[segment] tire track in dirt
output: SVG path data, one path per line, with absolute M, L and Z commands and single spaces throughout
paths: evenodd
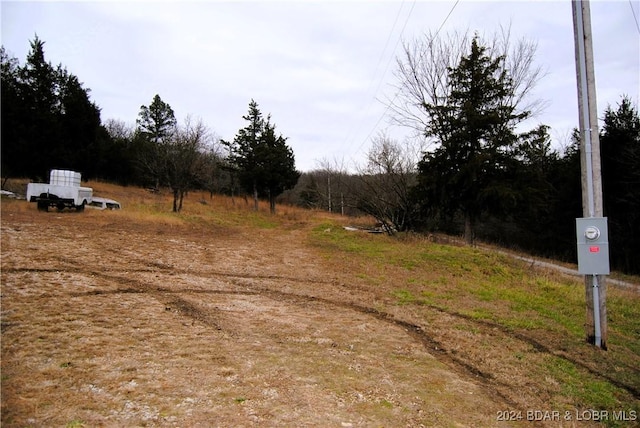
M 13 268 L 5 269 L 5 273 L 18 272 L 58 272 L 62 271 L 97 276 L 109 281 L 129 284 L 129 288 L 121 288 L 114 290 L 97 290 L 86 292 L 72 293 L 73 296 L 109 294 L 142 293 L 150 294 L 164 305 L 169 310 L 175 310 L 193 320 L 197 320 L 217 330 L 225 330 L 229 335 L 233 332 L 224 328 L 216 317 L 186 300 L 176 296 L 176 294 L 262 295 L 268 295 L 272 300 L 301 304 L 313 302 L 347 309 L 372 316 L 378 319 L 403 328 L 415 341 L 419 342 L 434 356 L 465 374 L 478 379 L 487 387 L 494 385 L 489 389 L 507 404 L 513 406 L 517 404 L 496 389 L 496 387 L 510 387 L 496 381 L 493 375 L 480 369 L 468 361 L 453 354 L 445 345 L 428 334 L 422 326 L 399 319 L 386 312 L 373 308 L 346 301 L 338 301 L 321 297 L 280 291 L 266 286 L 256 286 L 254 281 L 308 283 L 335 285 L 334 281 L 315 278 L 268 274 L 241 274 L 216 270 L 204 270 L 197 272 L 192 270 L 180 269 L 168 264 L 138 260 L 140 264 L 150 268 L 128 268 L 128 274 L 165 272 L 174 275 L 186 275 L 209 279 L 213 277 L 224 278 L 234 285 L 242 286 L 245 290 L 212 290 L 194 289 L 172 290 L 166 287 L 154 286 L 128 276 L 108 274 L 110 272 L 119 272 L 117 268 L 94 270 L 77 267 L 77 263 L 63 257 L 57 257 L 64 267 L 56 268 Z M 479 319 L 432 305 L 422 304 L 424 308 L 463 320 L 481 328 L 485 331 L 498 331 L 503 335 L 530 345 L 536 351 L 560 358 L 577 366 L 596 377 L 607 381 L 640 399 L 640 388 L 601 373 L 579 360 L 553 350 L 536 339 L 496 323 Z
M 421 344 L 430 354 L 465 376 L 476 380 L 493 395 L 497 397 L 508 406 L 517 407 L 517 403 L 498 390 L 496 386 L 509 387 L 505 385 L 497 385 L 492 375 L 481 370 L 470 363 L 453 355 L 438 341 L 426 334 L 421 326 L 395 318 L 390 314 L 369 307 L 347 302 L 342 302 L 324 298 L 280 291 L 264 286 L 256 287 L 253 281 L 262 281 L 327 284 L 335 286 L 335 281 L 269 274 L 241 274 L 216 270 L 210 270 L 195 272 L 191 270 L 178 269 L 168 264 L 145 260 L 137 260 L 138 264 L 151 268 L 127 268 L 127 276 L 112 273 L 122 271 L 115 268 L 95 270 L 79 267 L 77 262 L 62 256 L 55 257 L 61 264 L 60 268 L 36 269 L 35 271 L 54 272 L 62 271 L 79 274 L 99 277 L 107 281 L 127 285 L 113 290 L 94 290 L 83 292 L 68 293 L 74 297 L 137 293 L 148 294 L 163 304 L 166 310 L 174 310 L 186 317 L 204 324 L 217 330 L 221 330 L 233 337 L 233 331 L 222 326 L 220 320 L 210 313 L 199 308 L 195 304 L 175 295 L 180 294 L 203 294 L 268 296 L 272 300 L 304 306 L 311 302 L 329 307 L 338 307 L 374 317 L 379 320 L 402 328 L 412 340 Z M 166 287 L 151 285 L 130 276 L 136 273 L 153 273 L 156 272 L 175 275 L 187 275 L 210 279 L 212 277 L 225 278 L 230 284 L 241 286 L 246 290 L 212 290 L 194 289 L 172 290 Z M 11 268 L 6 272 L 24 272 L 35 270 L 30 268 Z
M 453 366 L 459 369 L 466 375 L 471 375 L 484 381 L 494 379 L 493 375 L 486 373 L 469 363 L 449 353 L 441 343 L 428 335 L 421 326 L 395 318 L 390 314 L 373 308 L 346 302 L 339 302 L 329 299 L 322 298 L 278 291 L 261 287 L 260 291 L 206 290 L 193 290 L 189 289 L 177 291 L 162 289 L 157 289 L 152 294 L 157 297 L 156 293 L 171 294 L 204 294 L 227 295 L 256 296 L 267 296 L 273 300 L 280 302 L 285 301 L 308 309 L 308 303 L 319 303 L 329 307 L 338 307 L 371 316 L 381 321 L 400 327 L 414 340 L 422 344 L 430 354 L 436 353 L 439 360 L 449 362 L 448 366 Z M 170 301 L 166 299 L 160 301 L 167 306 L 167 310 L 175 308 L 181 313 L 187 316 L 219 330 L 223 329 L 212 317 L 189 302 L 180 298 L 176 298 Z M 147 286 L 141 286 L 140 290 L 130 288 L 105 291 L 98 290 L 88 292 L 70 293 L 74 297 L 97 295 L 127 293 L 149 293 L 149 290 L 142 290 Z M 499 391 L 491 389 L 491 392 L 499 397 L 508 405 L 517 406 L 517 404 Z M 116 276 L 99 275 L 103 278 L 113 281 L 121 278 Z M 243 276 L 242 279 L 256 279 L 256 277 Z M 233 332 L 226 332 L 233 336 Z
M 337 301 L 320 297 L 303 295 L 283 292 L 267 288 L 260 288 L 261 293 L 280 297 L 294 302 L 298 300 L 303 301 L 322 302 L 328 305 L 349 309 L 372 316 L 376 318 L 404 328 L 415 340 L 423 344 L 429 353 L 434 354 L 441 360 L 461 369 L 466 373 L 481 378 L 486 385 L 487 381 L 497 386 L 509 387 L 509 385 L 497 382 L 492 374 L 479 369 L 471 363 L 455 355 L 442 343 L 430 336 L 422 326 L 397 318 L 386 312 L 377 309 L 348 302 Z M 572 363 L 600 379 L 604 379 L 618 387 L 630 393 L 636 398 L 640 399 L 640 392 L 638 388 L 597 372 L 593 368 L 578 360 L 557 352 L 535 339 L 518 332 L 511 331 L 506 327 L 496 323 L 492 323 L 488 321 L 475 319 L 467 315 L 445 310 L 431 305 L 421 305 L 434 311 L 467 321 L 486 330 L 496 330 L 504 335 L 532 346 L 535 351 L 554 356 Z M 517 404 L 498 391 L 493 391 L 511 405 Z
M 78 268 L 74 269 L 54 268 L 9 268 L 2 271 L 5 273 L 19 273 L 30 272 L 39 273 L 62 272 L 79 274 L 98 277 L 113 282 L 124 283 L 129 286 L 125 288 L 118 288 L 114 290 L 94 290 L 83 292 L 79 292 L 67 293 L 73 297 L 125 294 L 149 294 L 165 305 L 166 310 L 176 310 L 192 319 L 197 320 L 205 324 L 218 330 L 223 329 L 211 315 L 199 309 L 187 301 L 174 295 L 180 292 L 161 287 L 150 285 L 132 278 L 118 275 L 107 275 L 104 270 L 96 271 Z M 155 272 L 158 270 L 137 270 L 135 272 Z M 163 269 L 171 269 L 167 267 Z
M 348 301 L 338 301 L 321 297 L 281 291 L 264 284 L 272 282 L 277 286 L 286 283 L 324 284 L 331 286 L 339 285 L 335 281 L 326 279 L 285 275 L 252 273 L 248 274 L 214 269 L 199 269 L 195 270 L 179 268 L 169 263 L 164 263 L 142 258 L 128 258 L 127 276 L 119 275 L 122 270 L 115 266 L 93 270 L 78 266 L 78 262 L 62 256 L 56 256 L 57 261 L 61 263 L 59 268 L 31 269 L 11 269 L 16 271 L 25 270 L 48 272 L 57 272 L 61 270 L 102 277 L 106 280 L 128 284 L 129 288 L 119 289 L 124 293 L 138 292 L 151 294 L 167 308 L 177 311 L 190 319 L 199 321 L 217 330 L 225 330 L 227 334 L 231 333 L 215 315 L 176 295 L 202 293 L 236 295 L 266 295 L 275 300 L 301 304 L 308 302 L 320 302 L 329 306 L 344 308 L 372 316 L 378 319 L 403 328 L 414 340 L 422 344 L 427 351 L 449 366 L 469 377 L 476 379 L 504 402 L 512 407 L 518 405 L 499 389 L 511 390 L 508 384 L 499 382 L 491 373 L 481 369 L 467 358 L 455 355 L 455 350 L 448 349 L 446 344 L 437 340 L 422 327 L 414 323 L 396 318 L 389 313 Z M 599 379 L 603 379 L 628 392 L 636 398 L 640 398 L 640 388 L 599 372 L 580 360 L 556 351 L 530 336 L 489 321 L 475 319 L 469 316 L 431 305 L 421 305 L 430 310 L 463 320 L 490 334 L 496 331 L 505 336 L 529 345 L 536 351 L 568 361 Z M 135 274 L 147 274 L 158 273 L 173 275 L 183 275 L 205 279 L 222 278 L 228 283 L 242 287 L 244 290 L 210 290 L 194 289 L 172 290 L 166 287 L 159 287 L 134 279 Z M 117 290 L 111 290 L 106 293 L 117 293 Z M 256 281 L 260 281 L 261 285 L 257 286 Z M 89 293 L 100 293 L 98 290 Z
M 410 339 L 421 344 L 426 351 L 455 372 L 473 380 L 494 397 L 511 408 L 519 408 L 519 404 L 500 391 L 499 387 L 508 388 L 508 385 L 496 382 L 492 375 L 481 370 L 469 363 L 449 353 L 441 343 L 426 334 L 422 327 L 396 318 L 389 314 L 376 309 L 347 302 L 340 302 L 329 299 L 284 292 L 262 287 L 255 291 L 241 290 L 170 290 L 164 287 L 152 286 L 136 279 L 106 274 L 100 271 L 85 271 L 81 273 L 94 275 L 108 281 L 125 281 L 129 287 L 103 291 L 97 290 L 86 292 L 71 293 L 72 297 L 125 293 L 139 293 L 148 294 L 162 303 L 169 310 L 175 310 L 180 314 L 214 329 L 223 331 L 231 337 L 237 336 L 233 330 L 225 327 L 215 315 L 202 309 L 185 299 L 175 296 L 177 294 L 204 294 L 254 296 L 265 296 L 277 302 L 285 302 L 309 309 L 309 303 L 319 304 L 328 308 L 337 307 L 353 311 L 370 316 L 383 322 L 402 328 Z M 265 276 L 225 274 L 224 277 L 234 280 L 265 280 Z M 278 280 L 277 276 L 269 274 L 269 280 Z M 294 280 L 292 277 L 284 280 Z M 299 278 L 295 281 L 304 281 Z
M 422 326 L 397 318 L 386 312 L 370 307 L 347 301 L 338 301 L 326 298 L 276 290 L 267 286 L 256 286 L 254 281 L 295 282 L 309 282 L 307 278 L 299 278 L 288 276 L 243 274 L 215 271 L 198 272 L 176 269 L 165 264 L 160 270 L 174 274 L 186 274 L 203 278 L 220 277 L 227 279 L 231 284 L 242 286 L 245 290 L 230 290 L 218 289 L 214 290 L 192 289 L 173 290 L 159 286 L 154 286 L 134 278 L 108 274 L 103 271 L 84 270 L 80 269 L 80 273 L 98 276 L 110 282 L 125 282 L 130 287 L 104 291 L 98 290 L 86 292 L 73 293 L 74 296 L 126 293 L 148 293 L 163 304 L 167 310 L 176 310 L 179 314 L 235 337 L 233 330 L 225 327 L 217 317 L 209 311 L 201 309 L 195 304 L 175 295 L 180 294 L 205 294 L 254 296 L 266 296 L 276 301 L 289 303 L 308 308 L 310 303 L 346 309 L 370 316 L 403 329 L 412 340 L 421 344 L 425 350 L 459 374 L 474 380 L 487 391 L 511 408 L 520 408 L 521 404 L 510 398 L 509 394 L 502 391 L 512 391 L 511 386 L 499 381 L 490 373 L 483 371 L 466 359 L 457 356 L 442 343 L 430 335 Z M 485 330 L 497 330 L 502 334 L 531 345 L 535 350 L 567 360 L 579 366 L 599 378 L 604 378 L 637 397 L 638 393 L 636 388 L 599 374 L 581 362 L 561 354 L 556 353 L 536 340 L 523 334 L 511 331 L 502 326 L 432 306 L 424 305 L 429 309 L 471 322 Z M 335 284 L 331 281 L 316 280 L 317 283 Z M 140 271 L 147 274 L 147 268 Z
M 379 319 L 398 325 L 406 329 L 432 353 L 436 354 L 443 360 L 450 360 L 450 363 L 462 369 L 467 373 L 482 379 L 492 380 L 493 376 L 479 369 L 469 362 L 452 354 L 444 344 L 429 336 L 421 326 L 405 321 L 394 318 L 391 314 L 372 308 L 344 301 L 337 301 L 320 297 L 279 291 L 266 287 L 256 287 L 253 280 L 270 281 L 326 284 L 335 285 L 333 281 L 310 278 L 300 278 L 293 276 L 274 275 L 244 274 L 212 270 L 197 272 L 178 269 L 168 265 L 162 265 L 161 270 L 169 271 L 174 274 L 183 274 L 208 278 L 215 276 L 229 279 L 233 284 L 260 290 L 256 292 L 235 292 L 239 294 L 257 294 L 264 293 L 285 298 L 292 300 L 301 299 L 308 301 L 324 302 L 326 304 L 349 309 L 374 316 Z M 536 351 L 560 358 L 577 366 L 599 379 L 603 379 L 628 392 L 640 400 L 640 388 L 601 373 L 583 362 L 552 349 L 538 340 L 523 333 L 513 331 L 502 325 L 488 321 L 476 319 L 468 315 L 446 310 L 437 306 L 424 304 L 425 308 L 460 319 L 487 330 L 496 330 L 506 336 L 520 341 L 529 345 Z M 233 294 L 227 290 L 183 290 L 184 293 L 208 293 Z
M 267 288 L 260 288 L 261 292 L 293 299 L 303 299 L 309 301 L 320 301 L 330 305 L 351 309 L 403 327 L 425 346 L 430 353 L 434 353 L 444 359 L 463 369 L 468 373 L 486 380 L 492 380 L 494 376 L 479 369 L 469 362 L 452 354 L 443 344 L 427 334 L 423 327 L 410 322 L 399 319 L 388 313 L 377 309 L 348 302 L 342 302 L 320 297 L 302 295 L 293 293 L 287 293 Z M 424 304 L 422 307 L 457 318 L 464 320 L 480 327 L 484 330 L 497 330 L 502 334 L 530 345 L 536 351 L 557 357 L 574 364 L 597 378 L 606 380 L 618 387 L 625 390 L 634 396 L 634 398 L 640 399 L 640 389 L 616 379 L 598 372 L 580 360 L 576 359 L 555 351 L 537 340 L 522 333 L 515 332 L 502 325 L 488 321 L 476 319 L 470 316 L 452 311 L 448 311 L 436 306 Z M 245 279 L 254 279 L 251 277 L 238 277 Z

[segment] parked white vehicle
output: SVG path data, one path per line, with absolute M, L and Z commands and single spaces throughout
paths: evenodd
M 106 198 L 98 197 L 93 197 L 91 203 L 86 206 L 89 208 L 94 208 L 100 210 L 117 210 L 121 209 L 121 204 L 114 200 Z
M 28 183 L 27 188 L 26 200 L 30 202 L 36 202 L 39 210 L 47 211 L 50 206 L 56 207 L 60 211 L 66 208 L 74 208 L 79 211 L 84 210 L 85 205 L 92 203 L 93 189 L 81 186 L 81 174 L 77 172 L 65 170 L 51 170 L 49 183 Z

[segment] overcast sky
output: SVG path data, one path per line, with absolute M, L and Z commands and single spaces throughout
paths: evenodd
M 403 43 L 442 26 L 441 33 L 469 30 L 489 35 L 503 26 L 512 25 L 512 38 L 526 37 L 538 43 L 536 62 L 548 72 L 534 94 L 548 102 L 548 108 L 532 122 L 550 125 L 555 144 L 563 144 L 578 120 L 571 1 L 559 1 L 449 1 L 211 1 L 13 2 L 1 1 L 2 45 L 24 65 L 34 34 L 45 42 L 45 58 L 53 64 L 62 64 L 91 90 L 91 98 L 101 109 L 101 120 L 117 119 L 133 125 L 142 105 L 149 105 L 155 93 L 171 105 L 180 123 L 189 115 L 204 122 L 218 137 L 231 140 L 246 123 L 241 117 L 247 113 L 249 101 L 254 98 L 264 115 L 269 114 L 294 151 L 297 169 L 307 171 L 318 167 L 321 160 L 362 164 L 372 138 L 381 129 L 399 139 L 410 132 L 390 126 L 385 116 L 386 107 L 380 100 L 393 98 L 395 61 Z M 600 118 L 607 105 L 616 106 L 622 94 L 628 94 L 636 104 L 640 95 L 640 4 L 639 0 L 591 1 L 598 108 Z

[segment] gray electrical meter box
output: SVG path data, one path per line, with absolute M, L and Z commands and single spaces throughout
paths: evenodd
M 610 273 L 609 258 L 609 248 L 607 222 L 607 217 L 593 217 L 589 218 L 576 218 L 577 245 L 578 263 L 578 270 L 580 274 L 589 275 L 607 275 Z

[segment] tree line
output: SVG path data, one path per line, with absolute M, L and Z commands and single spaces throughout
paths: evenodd
M 535 44 L 522 40 L 512 43 L 507 30 L 488 39 L 469 34 L 427 35 L 405 44 L 396 69 L 398 84 L 396 96 L 388 102 L 396 123 L 415 131 L 413 140 L 398 142 L 382 133 L 375 137 L 363 164 L 350 174 L 344 166 L 327 162 L 315 171 L 300 173 L 295 168 L 295 157 L 284 136 L 278 133 L 270 115 L 263 115 L 254 99 L 250 101 L 245 125 L 229 142 L 216 137 L 202 122 L 189 119 L 178 125 L 172 107 L 157 94 L 148 106 L 142 105 L 134 127 L 111 119 L 102 124 L 99 110 L 78 78 L 61 65 L 54 67 L 44 58 L 44 42 L 35 37 L 24 67 L 1 48 L 2 94 L 2 175 L 43 179 L 52 167 L 79 170 L 86 177 L 154 188 L 167 187 L 174 193 L 173 211 L 180 211 L 185 193 L 192 189 L 205 189 L 212 193 L 241 194 L 268 199 L 273 213 L 277 200 L 310 208 L 355 215 L 363 213 L 373 216 L 387 233 L 414 231 L 422 233 L 437 232 L 460 235 L 470 243 L 478 239 L 568 261 L 576 261 L 575 217 L 581 217 L 580 132 L 576 129 L 566 147 L 553 150 L 548 126 L 542 124 L 522 130 L 544 103 L 531 98 L 532 90 L 545 73 L 534 65 Z M 607 106 L 600 132 L 605 215 L 609 217 L 611 267 L 630 273 L 640 273 L 640 116 L 630 97 L 622 96 L 618 107 Z
M 478 239 L 572 262 L 576 260 L 575 219 L 583 216 L 581 203 L 580 132 L 575 129 L 568 145 L 560 151 L 552 149 L 549 127 L 543 123 L 524 131 L 521 126 L 543 103 L 528 96 L 544 73 L 533 65 L 535 45 L 526 41 L 510 42 L 508 30 L 483 43 L 479 35 L 457 34 L 445 37 L 430 34 L 405 46 L 404 54 L 398 59 L 398 93 L 390 103 L 396 122 L 415 130 L 417 136 L 430 145 L 416 156 L 415 147 L 392 140 L 381 133 L 374 141 L 365 165 L 353 176 L 340 167 L 322 169 L 302 176 L 295 191 L 303 204 L 330 207 L 345 204 L 375 217 L 386 232 L 406 231 L 435 232 L 460 235 L 470 244 Z M 609 217 L 611 267 L 629 273 L 640 273 L 640 117 L 630 98 L 623 95 L 617 108 L 606 107 L 600 134 L 605 215 Z
M 62 65 L 54 66 L 45 59 L 44 42 L 35 36 L 23 67 L 1 47 L 0 53 L 2 85 L 2 177 L 27 177 L 37 181 L 45 181 L 51 169 L 70 169 L 82 172 L 84 179 L 102 179 L 125 185 L 138 185 L 156 189 L 162 186 L 171 189 L 173 196 L 173 211 L 181 211 L 185 192 L 196 189 L 227 193 L 248 192 L 256 199 L 263 197 L 269 198 L 271 211 L 275 211 L 276 197 L 286 188 L 292 187 L 298 178 L 293 151 L 288 147 L 286 138 L 277 132 L 269 114 L 265 120 L 255 100 L 250 101 L 246 128 L 240 129 L 232 142 L 226 142 L 216 137 L 201 120 L 195 121 L 188 117 L 183 124 L 178 124 L 172 107 L 156 94 L 149 105 L 142 105 L 134 126 L 111 119 L 102 124 L 99 107 L 89 98 L 90 91 Z

